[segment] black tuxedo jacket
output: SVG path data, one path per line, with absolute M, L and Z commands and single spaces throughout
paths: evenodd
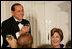
M 15 37 L 13 38 L 16 38 L 16 32 L 20 31 L 17 23 L 13 17 L 13 16 L 8 19 L 2 22 L 2 30 L 3 42 L 3 47 L 5 47 L 9 44 L 8 43 L 6 40 L 6 35 L 10 34 Z M 28 20 L 22 19 L 23 25 L 28 24 L 30 24 Z M 29 32 L 30 34 L 31 32 L 31 27 Z

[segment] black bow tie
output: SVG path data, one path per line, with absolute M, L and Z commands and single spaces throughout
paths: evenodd
M 21 23 L 22 24 L 23 24 L 22 20 L 21 22 L 17 21 L 17 24 Z
M 24 25 L 25 26 L 30 26 L 30 24 L 24 24 L 24 22 L 22 20 L 21 22 L 17 21 L 16 22 L 17 25 L 20 23 Z

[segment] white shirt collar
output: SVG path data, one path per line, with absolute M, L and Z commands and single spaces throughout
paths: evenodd
M 19 20 L 14 17 L 15 21 L 17 21 L 21 22 L 23 20 Z

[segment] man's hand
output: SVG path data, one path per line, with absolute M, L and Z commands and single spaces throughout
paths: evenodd
M 30 30 L 29 26 L 23 26 L 19 33 L 20 33 L 20 35 L 23 33 L 29 32 L 29 28 Z
M 12 38 L 10 41 L 7 37 L 6 39 L 9 44 L 11 47 L 12 48 L 17 48 L 17 40 L 13 38 L 15 37 L 11 36 Z

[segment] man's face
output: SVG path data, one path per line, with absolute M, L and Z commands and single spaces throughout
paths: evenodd
M 16 19 L 21 20 L 23 19 L 24 14 L 24 10 L 22 5 L 16 5 L 15 7 L 14 5 L 15 11 L 12 11 L 12 14 Z

